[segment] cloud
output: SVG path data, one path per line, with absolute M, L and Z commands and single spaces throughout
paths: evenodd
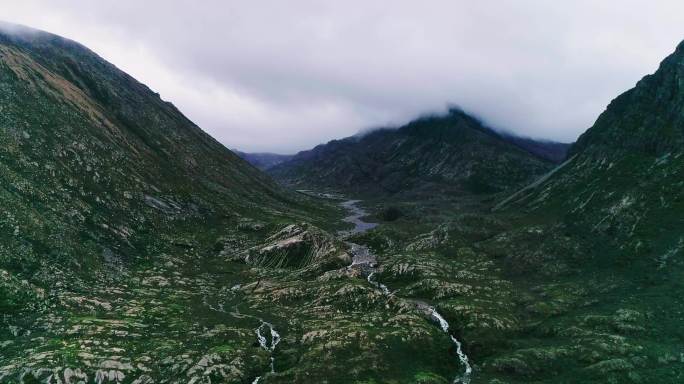
M 3 18 L 65 36 L 85 44 L 177 105 L 186 115 L 227 146 L 252 151 L 294 152 L 334 138 L 348 136 L 368 127 L 398 124 L 423 113 L 441 110 L 448 104 L 457 104 L 479 116 L 494 127 L 533 137 L 571 141 L 590 126 L 611 99 L 635 84 L 642 76 L 655 70 L 658 64 L 684 36 L 684 2 L 625 0 L 555 2 L 523 0 L 364 1 L 350 0 L 342 2 L 321 0 L 201 1 L 26 0 L 3 5 Z

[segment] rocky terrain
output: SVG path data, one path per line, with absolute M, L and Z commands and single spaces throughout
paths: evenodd
M 615 101 L 570 150 L 562 165 L 554 164 L 562 148 L 512 143 L 461 112 L 418 120 L 398 130 L 374 132 L 362 138 L 334 142 L 295 157 L 288 168 L 273 167 L 273 173 L 304 191 L 285 189 L 212 139 L 157 94 L 75 42 L 26 28 L 1 25 L 0 34 L 0 383 L 497 383 L 678 383 L 684 379 L 682 276 L 682 114 L 684 49 L 680 47 L 657 71 Z

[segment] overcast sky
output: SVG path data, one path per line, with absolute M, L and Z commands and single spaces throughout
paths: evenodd
M 494 127 L 533 137 L 571 142 L 592 124 L 611 99 L 634 85 L 643 75 L 653 72 L 684 36 L 684 0 L 574 0 L 570 1 L 526 0 L 448 0 L 443 1 L 301 0 L 188 1 L 178 0 L 3 0 L 0 18 L 51 32 L 79 41 L 173 102 L 191 119 L 230 148 L 253 151 L 295 152 L 335 138 L 346 137 L 366 128 L 399 124 L 423 113 L 444 110 L 447 104 L 457 104 Z

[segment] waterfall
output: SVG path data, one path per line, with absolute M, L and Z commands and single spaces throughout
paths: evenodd
M 373 277 L 376 273 L 377 272 L 372 272 L 367 276 L 367 281 L 373 286 L 374 286 L 382 291 L 384 295 L 389 296 L 392 294 L 388 287 L 385 285 L 373 279 Z
M 270 363 L 271 373 L 275 373 L 275 359 L 273 356 L 273 352 L 275 351 L 276 347 L 281 340 L 281 336 L 275 329 L 272 324 L 261 320 L 261 324 L 255 330 L 258 342 L 261 348 L 271 353 L 270 359 Z M 262 334 L 262 329 L 269 328 L 270 338 L 270 346 L 267 337 Z M 260 380 L 262 376 L 258 376 L 251 384 L 257 384 Z
M 457 354 L 460 361 L 463 366 L 465 366 L 465 370 L 463 374 L 455 378 L 453 382 L 454 384 L 458 383 L 469 384 L 472 372 L 472 368 L 469 362 L 467 355 L 463 352 L 461 343 L 459 340 L 449 333 L 449 324 L 443 316 L 437 312 L 435 308 L 431 307 L 430 306 L 429 310 L 432 317 L 438 321 L 441 328 L 445 333 L 449 335 L 452 341 L 456 347 Z

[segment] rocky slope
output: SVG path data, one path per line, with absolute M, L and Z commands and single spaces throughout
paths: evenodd
M 571 148 L 568 160 L 551 173 L 500 202 L 495 208 L 500 213 L 522 215 L 516 222 L 519 227 L 494 237 L 481 246 L 506 266 L 514 280 L 522 278 L 545 294 L 544 302 L 555 301 L 551 306 L 536 310 L 553 313 L 554 318 L 543 320 L 540 325 L 548 328 L 542 337 L 546 344 L 547 364 L 555 364 L 562 361 L 597 381 L 606 380 L 621 382 L 678 382 L 684 377 L 682 361 L 673 357 L 681 352 L 682 337 L 679 329 L 684 311 L 683 288 L 680 282 L 684 272 L 684 209 L 683 200 L 684 160 L 682 145 L 684 141 L 684 82 L 684 44 L 680 44 L 674 53 L 663 61 L 655 74 L 644 77 L 634 88 L 614 99 L 596 122 Z M 617 343 L 623 343 L 625 351 L 613 350 L 609 353 L 595 352 L 600 339 L 608 335 Z M 517 370 L 546 374 L 542 368 L 521 360 L 515 363 Z M 509 353 L 508 358 L 517 359 L 526 352 L 520 350 Z M 595 353 L 593 357 L 576 353 L 583 343 L 585 353 Z M 573 295 L 552 291 L 561 286 Z M 551 289 L 550 281 L 559 285 Z
M 267 369 L 267 356 L 252 348 L 254 319 L 234 320 L 232 327 L 217 328 L 216 316 L 208 316 L 202 299 L 210 285 L 220 282 L 237 284 L 249 268 L 243 263 L 232 263 L 218 255 L 222 242 L 242 234 L 238 246 L 248 249 L 284 224 L 301 219 L 320 222 L 322 210 L 311 205 L 301 196 L 286 191 L 210 137 L 157 94 L 79 44 L 47 33 L 3 23 L 0 27 L 0 245 L 0 382 L 79 382 L 86 377 L 88 382 L 159 382 L 164 376 L 189 381 L 211 368 L 220 377 L 246 380 Z M 230 341 L 233 353 L 229 361 L 220 348 Z
M 297 200 L 203 132 L 169 103 L 162 101 L 157 94 L 78 44 L 55 36 L 18 27 L 4 26 L 0 38 L 0 174 L 0 215 L 3 229 L 2 265 L 11 273 L 34 274 L 57 267 L 87 273 L 88 269 L 141 256 L 149 236 L 168 229 L 173 222 L 204 221 L 237 219 L 247 212 L 276 215 L 297 205 Z
M 459 110 L 453 109 L 446 115 L 421 118 L 397 129 L 384 129 L 371 132 L 362 136 L 333 141 L 297 155 L 293 158 L 268 170 L 270 174 L 285 184 L 299 188 L 323 188 L 344 191 L 362 195 L 433 192 L 447 188 L 474 193 L 491 193 L 520 186 L 551 169 L 553 164 L 544 154 L 536 155 L 533 146 L 523 147 L 482 125 L 479 121 Z M 537 143 L 537 148 L 547 148 L 545 143 Z
M 594 241 L 598 251 L 602 253 L 601 261 L 611 265 L 637 263 L 665 267 L 671 258 L 679 253 L 683 211 L 681 182 L 684 162 L 682 145 L 684 141 L 684 84 L 681 80 L 684 76 L 684 45 L 680 45 L 674 53 L 663 61 L 657 72 L 642 79 L 635 87 L 616 98 L 588 131 L 584 133 L 570 150 L 570 157 L 554 174 L 539 181 L 502 202 L 499 208 L 521 207 L 535 215 L 558 217 L 561 222 Z

